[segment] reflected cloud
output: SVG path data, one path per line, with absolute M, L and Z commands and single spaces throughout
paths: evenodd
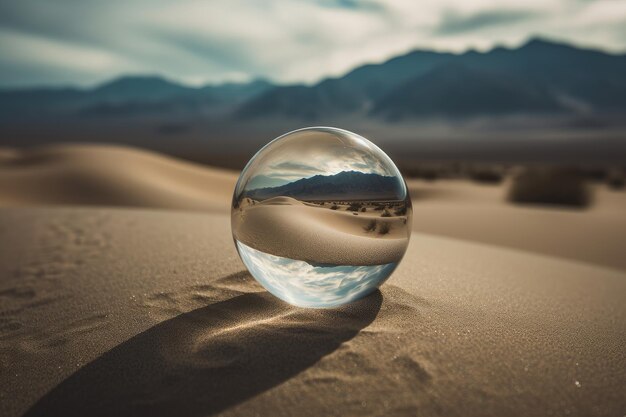
M 355 171 L 367 174 L 376 174 L 384 176 L 392 176 L 397 175 L 386 163 L 375 156 L 367 146 L 356 146 L 352 143 L 340 140 L 335 136 L 317 133 L 316 140 L 308 140 L 308 133 L 300 133 L 301 139 L 298 147 L 285 147 L 274 151 L 272 159 L 258 168 L 256 175 L 260 175 L 286 181 L 293 181 L 303 178 L 307 178 L 317 175 L 333 175 L 343 172 Z M 328 155 L 333 155 L 333 158 L 328 158 Z
M 373 291 L 387 279 L 396 267 L 397 263 L 369 266 L 315 266 L 306 262 L 272 255 L 259 251 L 237 241 L 236 245 L 243 262 L 257 280 L 271 293 L 292 304 L 303 307 L 331 307 L 345 304 L 360 298 Z

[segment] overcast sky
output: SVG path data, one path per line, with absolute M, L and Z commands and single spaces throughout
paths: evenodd
M 170 0 L 17 0 L 0 2 L 0 85 L 8 86 L 76 84 L 91 85 L 122 74 L 159 74 L 182 82 L 197 85 L 209 82 L 240 81 L 261 77 L 284 83 L 303 82 L 310 83 L 327 76 L 339 75 L 362 63 L 380 61 L 415 48 L 461 51 L 471 48 L 485 50 L 496 44 L 516 46 L 534 34 L 616 52 L 626 52 L 626 1 L 622 0 L 363 0 L 226 0 L 220 1 Z
M 320 131 L 302 130 L 290 141 L 283 141 L 262 152 L 260 157 L 255 158 L 255 165 L 250 169 L 251 177 L 260 176 L 285 182 L 289 182 L 318 175 L 332 175 L 345 171 L 356 171 L 364 173 L 374 173 L 386 176 L 400 175 L 384 154 L 372 144 L 357 135 L 346 132 L 344 137 L 341 133 L 330 134 Z

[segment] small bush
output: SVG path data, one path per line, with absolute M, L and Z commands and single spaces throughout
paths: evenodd
M 394 211 L 394 214 L 398 216 L 402 215 L 400 216 L 406 215 L 407 211 L 407 205 L 405 204 L 403 204 Z
M 623 189 L 625 185 L 625 181 L 623 177 L 612 177 L 607 179 L 607 183 L 609 187 L 610 188 L 614 190 L 619 190 Z
M 335 204 L 334 204 L 329 208 L 332 210 L 337 210 L 339 207 Z
M 470 171 L 469 176 L 470 179 L 476 182 L 488 184 L 498 184 L 502 181 L 503 177 L 503 173 L 496 168 L 481 167 L 483 168 L 476 168 Z
M 366 212 L 366 207 L 362 207 L 360 211 L 362 212 Z
M 404 171 L 407 177 L 421 179 L 427 181 L 433 181 L 439 178 L 441 169 L 437 166 L 429 166 L 424 165 L 420 166 L 416 166 Z
M 547 167 L 541 168 L 527 168 L 522 170 L 513 178 L 513 182 L 508 194 L 508 198 L 511 202 L 520 203 L 558 205 L 580 207 L 585 207 L 589 205 L 591 200 L 589 191 L 582 176 L 578 171 L 574 169 Z
M 356 211 L 360 210 L 363 205 L 362 203 L 356 202 L 352 202 L 347 209 L 349 211 Z
M 606 180 L 606 182 L 610 189 L 616 190 L 620 190 L 624 188 L 625 184 L 624 175 L 620 170 L 613 170 L 608 173 Z
M 386 208 L 381 215 L 381 217 L 391 217 L 391 214 Z
M 365 227 L 364 225 L 364 230 L 367 232 L 373 231 L 376 229 L 377 225 L 377 221 L 375 220 L 371 220 Z
M 391 227 L 389 223 L 383 222 L 385 223 L 380 224 L 379 228 L 378 229 L 378 233 L 382 235 L 389 233 Z

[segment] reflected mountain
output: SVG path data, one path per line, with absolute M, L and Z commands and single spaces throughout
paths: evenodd
M 304 178 L 281 186 L 251 189 L 246 191 L 243 196 L 256 200 L 263 200 L 274 197 L 283 196 L 309 201 L 345 200 L 347 195 L 352 200 L 401 200 L 405 198 L 405 191 L 403 186 L 396 177 L 353 171 L 343 171 L 333 175 L 316 175 L 308 178 Z M 250 181 L 253 182 L 255 178 Z

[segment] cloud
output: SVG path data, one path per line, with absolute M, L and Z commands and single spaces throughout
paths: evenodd
M 271 170 L 271 173 L 267 175 L 276 178 L 288 176 L 291 177 L 300 177 L 300 178 L 317 174 L 324 172 L 318 167 L 314 167 L 304 163 L 300 163 L 292 161 L 285 161 L 271 165 L 270 165 L 269 169 Z
M 571 0 L 447 0 L 432 2 L 416 2 L 412 0 L 295 0 L 287 2 L 279 0 L 145 0 L 125 1 L 21 0 L 0 3 L 0 85 L 55 84 L 93 84 L 126 73 L 155 73 L 185 82 L 202 83 L 263 77 L 283 83 L 314 82 L 329 76 L 338 76 L 363 63 L 378 62 L 418 47 L 460 51 L 470 48 L 487 49 L 497 44 L 516 45 L 537 34 L 617 51 L 625 50 L 626 3 L 612 0 L 583 1 Z
M 268 291 L 279 297 L 299 306 L 314 307 L 326 307 L 344 304 L 355 300 L 375 290 L 393 271 L 396 267 L 397 263 L 369 266 L 314 266 L 306 262 L 267 254 L 237 242 L 237 246 L 242 259 L 246 266 Z
M 444 14 L 443 18 L 437 29 L 437 33 L 447 35 L 474 31 L 488 27 L 521 22 L 540 16 L 540 14 L 536 12 L 528 10 L 503 10 L 499 11 L 486 11 L 467 16 L 461 16 L 454 13 L 450 13 Z
M 345 171 L 355 171 L 390 176 L 397 175 L 392 164 L 386 156 L 356 135 L 334 131 L 330 134 L 319 127 L 317 131 L 301 131 L 295 134 L 291 140 L 275 145 L 258 156 L 251 171 L 255 176 L 260 175 L 287 181 L 293 181 L 318 175 L 332 175 Z

